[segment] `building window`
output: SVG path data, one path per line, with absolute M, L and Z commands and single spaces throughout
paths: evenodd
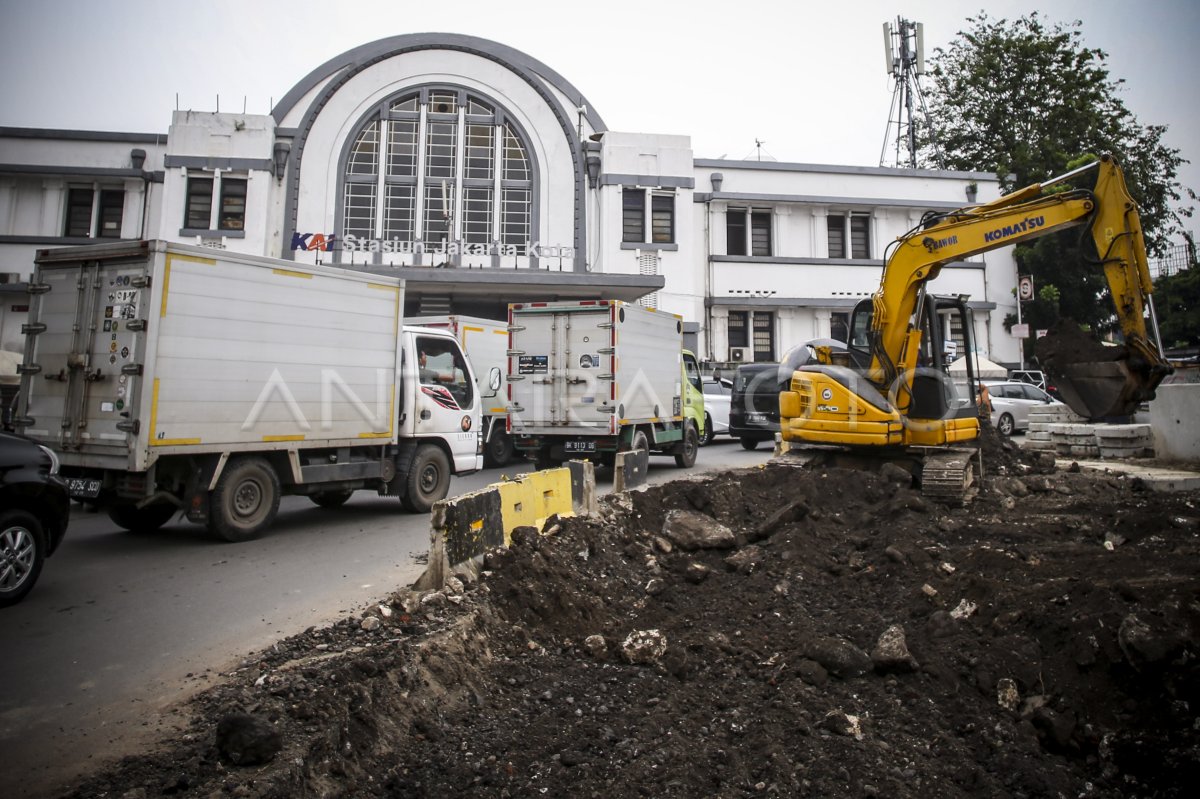
M 729 311 L 727 328 L 729 348 L 750 348 L 753 356 L 747 359 L 757 362 L 770 362 L 775 360 L 774 337 L 774 313 L 767 311 Z
M 89 237 L 92 232 L 92 213 L 94 201 L 94 190 L 90 188 L 71 188 L 68 192 L 66 219 L 64 235 L 71 237 Z
M 484 246 L 494 243 L 517 246 L 523 254 L 532 239 L 533 177 L 526 144 L 495 104 L 454 88 L 429 88 L 409 92 L 384 104 L 378 114 L 365 121 L 350 145 L 345 164 L 341 228 L 343 235 L 408 243 L 423 242 L 432 247 L 459 241 Z M 376 207 L 382 196 L 383 209 Z
M 215 177 L 188 177 L 187 182 L 184 228 L 192 230 L 242 231 L 245 227 L 247 179 L 226 177 L 218 173 Z
M 223 230 L 243 230 L 245 225 L 247 180 L 243 179 L 227 179 L 220 180 L 220 213 L 218 229 Z
M 735 255 L 772 256 L 771 210 L 762 209 L 730 208 L 726 214 L 727 254 Z
M 730 311 L 728 317 L 728 338 L 730 347 L 749 347 L 748 326 L 749 311 Z
M 733 256 L 743 256 L 747 254 L 747 214 L 746 209 L 737 209 L 731 208 L 727 211 L 726 220 L 727 254 Z
M 641 189 L 625 188 L 622 192 L 623 230 L 622 242 L 627 243 L 648 243 L 669 244 L 675 241 L 674 217 L 675 205 L 674 195 L 665 193 L 651 195 L 649 211 L 650 215 L 647 221 L 646 191 Z M 646 237 L 646 230 L 650 230 L 650 239 Z
M 774 312 L 760 312 L 754 312 L 753 320 L 754 362 L 771 362 L 775 360 L 774 339 Z
M 530 190 L 505 189 L 503 193 L 503 201 L 501 243 L 507 245 L 518 245 L 528 240 L 528 232 L 531 228 L 531 202 L 532 194 Z
M 375 221 L 375 185 L 347 183 L 345 187 L 343 229 L 345 235 L 353 235 L 365 238 L 372 237 Z
M 830 213 L 827 218 L 828 242 L 829 258 L 846 258 L 867 259 L 871 258 L 870 233 L 870 214 L 858 214 Z
M 100 198 L 99 207 L 99 225 L 96 235 L 100 238 L 120 238 L 125 194 L 123 190 L 102 190 L 98 193 Z
M 843 214 L 832 214 L 827 217 L 828 243 L 828 254 L 830 258 L 847 258 L 845 248 L 846 236 L 845 232 L 846 220 Z
M 210 229 L 214 180 L 210 178 L 195 178 L 189 177 L 187 183 L 185 223 L 185 228 L 194 229 Z
M 96 238 L 120 238 L 125 196 L 124 190 L 89 186 L 72 186 L 68 190 L 64 229 L 64 236 Z
M 623 233 L 622 241 L 628 243 L 645 243 L 645 191 L 627 188 L 622 191 Z
M 652 200 L 651 220 L 652 230 L 652 242 L 657 243 L 674 243 L 674 195 L 653 195 Z
M 850 229 L 851 258 L 866 259 L 870 257 L 869 216 L 856 214 L 849 217 Z

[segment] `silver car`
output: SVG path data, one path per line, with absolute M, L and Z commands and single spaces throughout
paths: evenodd
M 1063 405 L 1045 391 L 1028 383 L 1012 381 L 1000 382 L 983 381 L 987 387 L 992 406 L 991 421 L 996 430 L 1005 436 L 1028 429 L 1030 411 L 1052 405 L 1058 406 Z
M 729 435 L 729 420 L 732 380 L 724 378 L 717 378 L 705 376 L 703 380 L 703 389 L 705 409 L 705 431 L 700 442 L 702 446 L 711 443 L 715 435 Z

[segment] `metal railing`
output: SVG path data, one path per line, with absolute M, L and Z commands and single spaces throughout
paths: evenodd
M 1197 251 L 1194 242 L 1189 240 L 1187 243 L 1173 246 L 1167 249 L 1163 256 L 1149 260 L 1148 266 L 1152 277 L 1171 276 L 1198 264 Z

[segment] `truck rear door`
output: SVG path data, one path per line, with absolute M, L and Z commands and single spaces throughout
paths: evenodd
M 39 268 L 31 301 L 31 327 L 26 344 L 25 364 L 38 370 L 24 378 L 24 417 L 30 420 L 23 433 L 65 452 L 126 456 L 133 441 L 137 416 L 136 399 L 144 355 L 151 280 L 147 272 L 148 262 L 144 259 L 42 264 Z
M 551 309 L 529 308 L 513 321 L 524 330 L 513 340 L 520 353 L 512 358 L 515 378 L 511 384 L 512 396 L 521 425 L 514 424 L 514 431 L 553 433 L 581 432 L 607 433 L 614 414 L 611 399 L 613 365 L 611 306 L 601 305 Z

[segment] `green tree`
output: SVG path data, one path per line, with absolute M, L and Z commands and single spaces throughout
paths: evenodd
M 1080 23 L 1047 25 L 1037 12 L 1013 21 L 992 20 L 983 12 L 945 48 L 936 48 L 930 60 L 928 102 L 947 168 L 994 172 L 1006 191 L 1042 181 L 1066 171 L 1069 163 L 1087 154 L 1112 153 L 1120 163 L 1139 208 L 1149 248 L 1156 252 L 1171 238 L 1186 231 L 1183 220 L 1193 215 L 1191 205 L 1180 205 L 1180 200 L 1196 201 L 1196 192 L 1182 187 L 1177 178 L 1179 167 L 1190 162 L 1162 141 L 1165 125 L 1141 125 L 1119 97 L 1123 80 L 1110 78 L 1105 51 L 1084 46 Z
M 993 20 L 981 11 L 947 48 L 937 48 L 931 58 L 929 102 L 946 168 L 994 172 L 1005 191 L 1048 180 L 1101 153 L 1112 153 L 1121 165 L 1131 193 L 1138 203 L 1148 250 L 1159 253 L 1173 237 L 1183 233 L 1193 208 L 1180 200 L 1196 201 L 1196 193 L 1178 183 L 1178 169 L 1188 161 L 1161 140 L 1166 127 L 1140 124 L 1119 97 L 1122 81 L 1110 78 L 1104 51 L 1084 46 L 1079 21 L 1068 26 L 1044 23 L 1037 12 L 1013 21 Z M 1094 264 L 1095 252 L 1083 227 L 1055 234 L 1016 248 L 1015 255 L 1022 273 L 1032 274 L 1038 286 L 1055 286 L 1060 293 L 1055 314 L 1102 331 L 1114 328 L 1113 312 L 1102 273 Z
M 1200 267 L 1194 265 L 1171 276 L 1160 276 L 1155 282 L 1154 298 L 1163 343 L 1165 347 L 1200 345 Z

